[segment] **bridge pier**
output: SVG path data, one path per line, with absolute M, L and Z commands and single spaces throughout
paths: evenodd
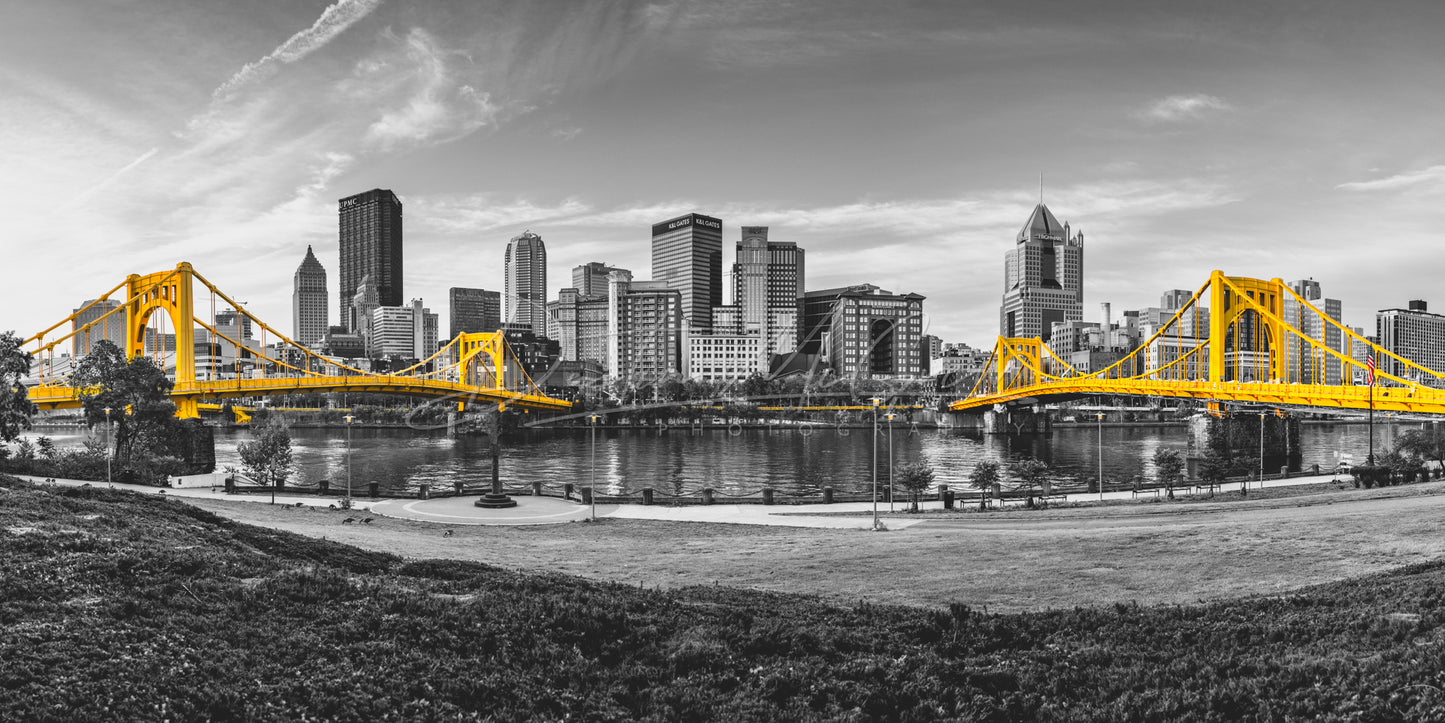
M 984 434 L 1037 434 L 1050 432 L 1050 421 L 1047 413 L 1039 404 L 1032 407 L 1007 408 L 1002 411 L 992 410 L 986 411 L 983 416 Z

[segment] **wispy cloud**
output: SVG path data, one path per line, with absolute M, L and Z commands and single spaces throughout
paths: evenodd
M 1349 191 L 1372 191 L 1395 190 L 1445 181 L 1445 165 L 1436 165 L 1421 170 L 1397 174 L 1383 178 L 1365 181 L 1356 181 L 1339 184 L 1336 188 Z
M 521 232 L 523 226 L 538 226 L 545 223 L 558 224 L 590 212 L 592 207 L 578 199 L 570 198 L 551 204 L 530 200 L 505 200 L 490 194 L 470 194 L 466 195 L 416 196 L 406 199 L 408 210 L 408 224 L 415 224 L 417 229 L 440 234 L 473 235 L 490 231 Z
M 448 56 L 460 56 L 444 50 L 430 33 L 419 27 L 411 30 L 406 39 L 406 56 L 413 66 L 409 94 L 369 126 L 366 135 L 367 141 L 384 149 L 411 144 L 444 142 L 465 136 L 490 122 L 499 110 L 487 94 L 461 81 L 448 65 Z
M 1153 101 L 1136 114 L 1145 120 L 1161 122 L 1178 122 L 1199 119 L 1209 114 L 1231 110 L 1231 106 L 1219 97 L 1200 93 L 1189 95 L 1173 95 Z
M 324 10 L 312 26 L 293 35 L 269 54 L 258 60 L 247 64 L 213 92 L 214 100 L 228 100 L 243 86 L 270 77 L 278 71 L 278 64 L 291 63 L 301 59 L 321 48 L 352 25 L 372 12 L 384 0 L 339 0 Z

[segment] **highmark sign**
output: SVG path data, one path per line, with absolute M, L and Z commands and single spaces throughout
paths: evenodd
M 722 222 L 718 219 L 697 214 L 689 214 L 682 217 L 654 225 L 652 229 L 654 236 L 690 226 L 695 226 L 722 231 Z

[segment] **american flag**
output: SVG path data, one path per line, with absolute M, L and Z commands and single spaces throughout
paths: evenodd
M 1375 379 L 1375 373 L 1376 365 L 1373 353 L 1372 354 L 1367 357 L 1366 365 L 1367 367 L 1367 384 L 1373 386 Z

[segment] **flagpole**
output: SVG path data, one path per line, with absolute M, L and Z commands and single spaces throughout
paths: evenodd
M 1375 381 L 1375 373 L 1374 355 L 1372 350 L 1368 360 L 1369 404 L 1369 415 L 1368 419 L 1369 433 L 1369 452 L 1367 458 L 1367 466 L 1374 467 L 1374 443 L 1373 420 L 1374 415 L 1373 398 L 1373 389 Z

